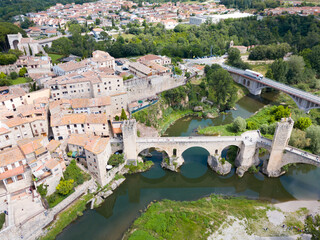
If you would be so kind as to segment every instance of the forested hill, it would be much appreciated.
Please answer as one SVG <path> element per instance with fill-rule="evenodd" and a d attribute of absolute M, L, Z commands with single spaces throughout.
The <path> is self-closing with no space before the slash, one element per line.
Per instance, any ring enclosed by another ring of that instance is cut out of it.
<path fill-rule="evenodd" d="M 46 9 L 51 6 L 55 5 L 57 3 L 65 4 L 72 3 L 81 4 L 87 2 L 92 2 L 97 0 L 0 0 L 0 19 L 7 21 L 11 20 L 12 17 L 17 15 L 24 14 L 30 12 L 35 12 L 42 11 Z"/>

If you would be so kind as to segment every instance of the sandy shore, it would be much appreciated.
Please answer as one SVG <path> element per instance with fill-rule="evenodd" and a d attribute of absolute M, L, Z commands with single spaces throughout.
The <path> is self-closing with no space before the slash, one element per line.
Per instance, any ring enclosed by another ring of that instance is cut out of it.
<path fill-rule="evenodd" d="M 274 205 L 274 206 L 280 209 L 284 212 L 293 212 L 297 211 L 301 208 L 306 208 L 309 210 L 310 214 L 320 214 L 320 202 L 318 201 L 288 201 L 290 202 L 286 202 L 275 204 Z"/>

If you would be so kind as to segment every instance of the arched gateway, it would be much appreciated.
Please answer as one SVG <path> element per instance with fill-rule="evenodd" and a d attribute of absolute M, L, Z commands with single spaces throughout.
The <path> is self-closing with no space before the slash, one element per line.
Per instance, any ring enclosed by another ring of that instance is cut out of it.
<path fill-rule="evenodd" d="M 259 149 L 262 146 L 270 150 L 270 157 L 267 164 L 265 164 L 264 172 L 271 177 L 278 177 L 281 173 L 281 167 L 287 164 L 291 158 L 295 158 L 295 162 L 309 163 L 307 164 L 319 165 L 318 156 L 310 154 L 308 155 L 302 155 L 303 151 L 296 149 L 293 152 L 288 144 L 293 126 L 293 122 L 292 118 L 282 119 L 277 125 L 273 141 L 262 137 L 258 131 L 249 131 L 244 133 L 240 136 L 203 136 L 181 137 L 168 137 L 146 138 L 141 138 L 137 137 L 137 129 L 135 119 L 124 121 L 122 125 L 123 141 L 123 150 L 127 163 L 132 163 L 136 164 L 138 154 L 145 149 L 150 148 L 156 148 L 165 151 L 169 156 L 170 160 L 170 164 L 178 163 L 182 164 L 183 160 L 182 153 L 186 150 L 193 147 L 201 147 L 207 150 L 211 156 L 220 158 L 222 150 L 231 145 L 238 147 L 240 149 L 235 160 L 238 175 L 242 176 L 247 171 L 249 167 L 258 163 Z"/>

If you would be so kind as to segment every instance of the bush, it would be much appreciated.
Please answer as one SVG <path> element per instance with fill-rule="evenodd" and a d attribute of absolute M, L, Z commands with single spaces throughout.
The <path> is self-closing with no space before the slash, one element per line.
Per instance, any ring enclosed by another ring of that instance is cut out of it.
<path fill-rule="evenodd" d="M 260 128 L 261 133 L 263 134 L 267 134 L 268 132 L 268 124 L 262 124 Z"/>
<path fill-rule="evenodd" d="M 85 172 L 84 174 L 81 169 L 76 165 L 76 161 L 74 160 L 72 160 L 68 167 L 66 169 L 64 173 L 63 173 L 65 181 L 66 180 L 74 180 L 75 184 L 75 186 L 82 184 L 85 180 L 87 180 Z"/>
<path fill-rule="evenodd" d="M 224 165 L 226 161 L 226 159 L 225 158 L 221 158 L 220 161 L 221 164 Z"/>
<path fill-rule="evenodd" d="M 299 129 L 293 129 L 290 139 L 289 143 L 291 146 L 303 149 L 307 147 L 309 147 L 310 143 L 310 139 L 306 137 L 306 132 L 303 131 Z"/>
<path fill-rule="evenodd" d="M 18 74 L 15 72 L 11 72 L 10 74 L 10 78 L 13 80 L 17 79 L 18 78 Z"/>
<path fill-rule="evenodd" d="M 40 194 L 42 198 L 45 198 L 47 194 L 47 185 L 44 185 L 42 184 L 38 186 L 37 189 L 38 193 Z"/>
<path fill-rule="evenodd" d="M 298 119 L 299 120 L 295 122 L 295 127 L 300 129 L 301 130 L 306 130 L 310 125 L 311 127 L 312 122 L 310 118 L 306 117 L 301 117 Z"/>
<path fill-rule="evenodd" d="M 281 105 L 277 107 L 272 111 L 273 116 L 274 114 L 275 120 L 280 120 L 282 118 L 289 117 L 289 116 L 291 112 L 290 110 L 287 106 L 285 109 L 285 107 Z"/>
<path fill-rule="evenodd" d="M 249 121 L 247 123 L 247 129 L 249 130 L 253 130 L 258 129 L 258 126 L 255 122 Z"/>
<path fill-rule="evenodd" d="M 233 128 L 235 132 L 240 132 L 245 131 L 246 127 L 246 123 L 245 119 L 241 118 L 242 117 L 237 117 L 233 122 Z"/>
<path fill-rule="evenodd" d="M 120 120 L 119 116 L 116 115 L 115 117 L 115 121 L 119 121 Z"/>
<path fill-rule="evenodd" d="M 19 70 L 19 76 L 21 77 L 25 77 L 23 76 L 27 73 L 27 69 L 24 67 Z"/>
<path fill-rule="evenodd" d="M 124 163 L 124 154 L 115 154 L 111 155 L 108 161 L 108 164 L 116 167 L 123 163 Z"/>
<path fill-rule="evenodd" d="M 72 179 L 68 179 L 70 180 L 61 180 L 57 187 L 56 188 L 57 192 L 62 195 L 67 195 L 71 192 L 74 187 L 74 180 Z"/>
<path fill-rule="evenodd" d="M 320 126 L 315 126 L 313 125 L 308 128 L 306 133 L 306 137 L 310 138 L 310 148 L 314 154 L 319 154 L 320 152 Z"/>

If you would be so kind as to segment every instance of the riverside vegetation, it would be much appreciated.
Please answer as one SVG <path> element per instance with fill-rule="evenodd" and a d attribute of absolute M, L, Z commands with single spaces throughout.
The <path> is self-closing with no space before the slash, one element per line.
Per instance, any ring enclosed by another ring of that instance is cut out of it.
<path fill-rule="evenodd" d="M 157 103 L 147 108 L 133 114 L 133 116 L 136 120 L 149 126 L 153 126 L 162 134 L 175 121 L 187 115 L 192 115 L 202 117 L 216 117 L 220 111 L 234 107 L 235 102 L 242 97 L 247 94 L 248 90 L 241 86 L 236 84 L 226 70 L 222 69 L 219 65 L 212 65 L 211 67 L 207 66 L 205 67 L 206 77 L 201 80 L 199 84 L 188 83 L 184 86 L 179 87 L 171 90 L 166 91 L 161 94 L 160 99 Z"/>
<path fill-rule="evenodd" d="M 244 221 L 245 225 L 244 228 L 248 234 L 254 234 L 260 236 L 270 236 L 271 233 L 273 236 L 286 235 L 293 235 L 299 232 L 295 229 L 288 229 L 295 226 L 300 228 L 304 228 L 304 223 L 299 218 L 308 214 L 308 209 L 301 209 L 296 212 L 290 213 L 284 213 L 269 203 L 255 200 L 250 200 L 238 197 L 224 197 L 216 195 L 211 196 L 194 201 L 185 201 L 181 202 L 177 201 L 165 200 L 150 204 L 147 209 L 132 225 L 125 235 L 124 239 L 134 240 L 149 239 L 147 240 L 158 239 L 206 239 L 214 233 L 218 233 L 228 226 L 233 224 L 233 222 L 239 220 Z M 267 211 L 277 211 L 281 214 L 284 214 L 285 231 L 280 225 L 276 226 L 271 223 L 267 215 Z M 311 224 L 307 222 L 306 229 L 314 229 Z M 262 230 L 267 227 L 271 229 L 269 231 Z"/>

